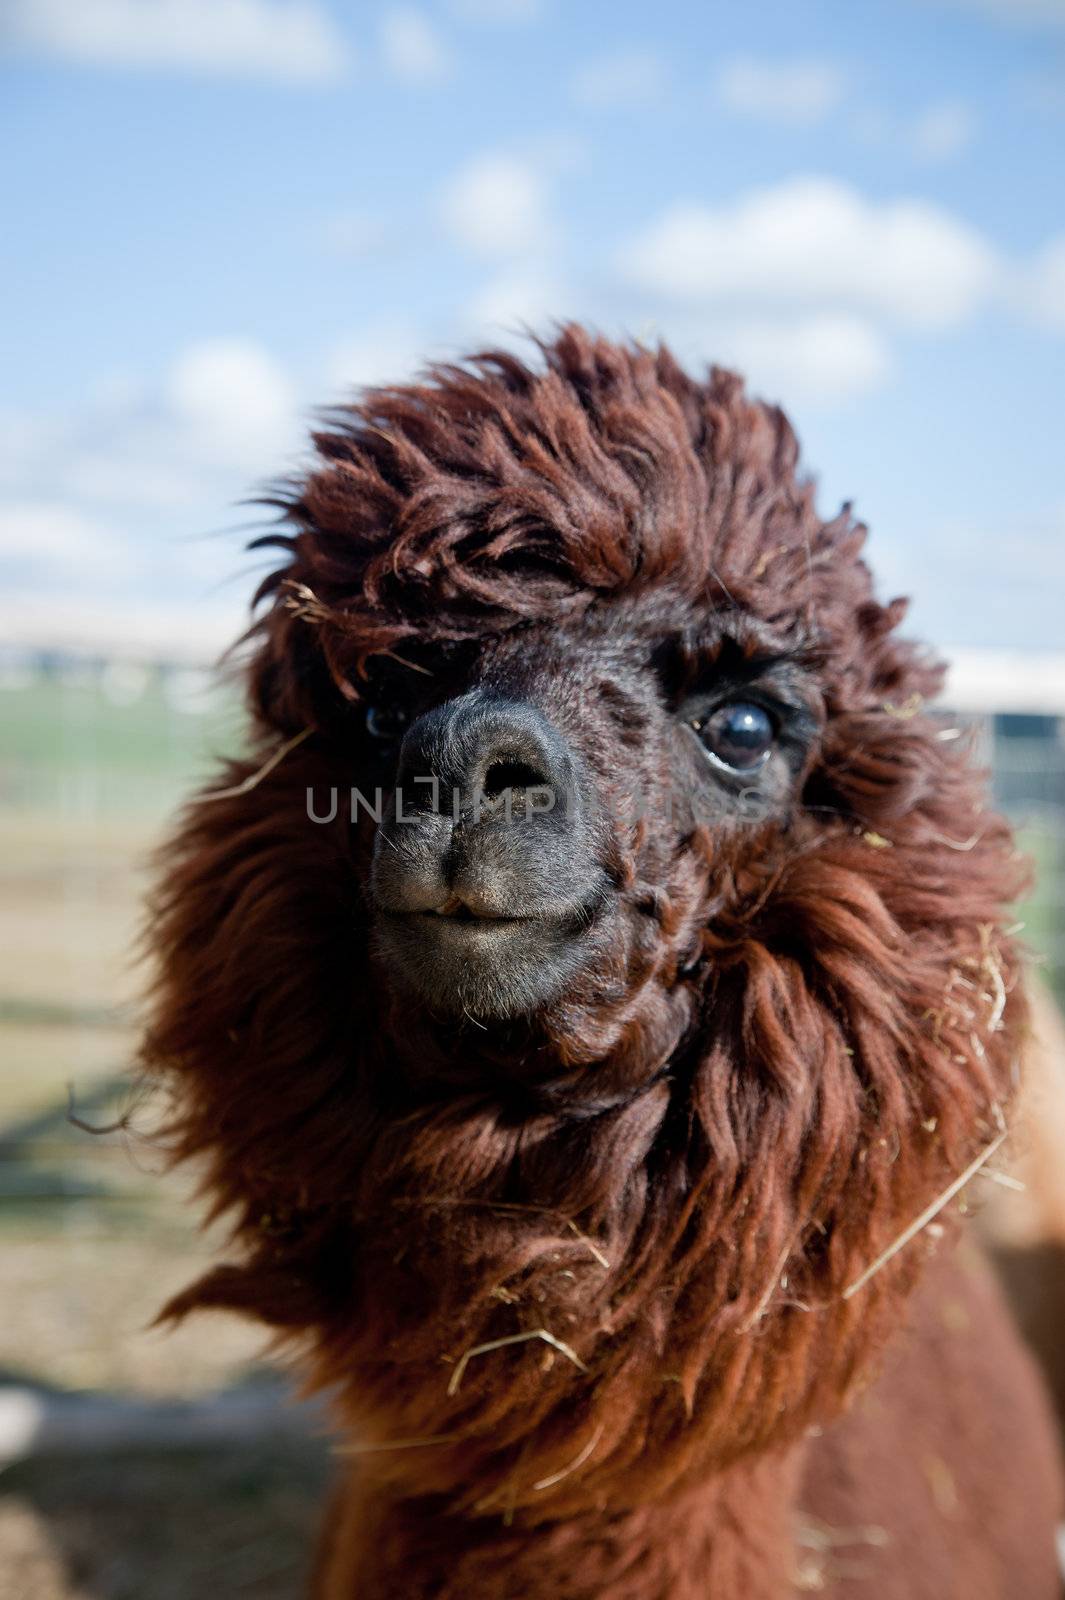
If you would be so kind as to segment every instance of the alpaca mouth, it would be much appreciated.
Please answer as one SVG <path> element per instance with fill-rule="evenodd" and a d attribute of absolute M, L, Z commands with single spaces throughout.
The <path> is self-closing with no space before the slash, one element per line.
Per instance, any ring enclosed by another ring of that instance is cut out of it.
<path fill-rule="evenodd" d="M 497 935 L 503 935 L 523 927 L 527 928 L 540 924 L 547 924 L 557 919 L 525 915 L 485 914 L 465 908 L 459 911 L 446 913 L 438 910 L 402 912 L 386 912 L 385 915 L 397 916 L 416 926 L 422 927 L 429 937 L 456 938 L 491 938 Z"/>
<path fill-rule="evenodd" d="M 446 923 L 459 925 L 488 923 L 493 924 L 520 923 L 539 920 L 534 914 L 522 913 L 511 913 L 477 904 L 453 893 L 440 905 L 412 913 L 443 919 Z"/>
<path fill-rule="evenodd" d="M 429 909 L 397 910 L 377 906 L 378 919 L 397 924 L 430 947 L 438 943 L 471 944 L 492 943 L 510 939 L 523 931 L 534 939 L 540 934 L 563 937 L 590 923 L 593 913 L 591 907 L 564 913 L 558 910 L 516 913 L 485 911 L 464 905 L 454 910 Z"/>
<path fill-rule="evenodd" d="M 506 1019 L 537 1008 L 564 990 L 582 968 L 587 958 L 586 936 L 598 920 L 599 903 L 564 912 L 554 909 L 536 914 L 479 914 L 468 907 L 452 911 L 376 909 L 376 948 L 393 980 L 438 1011 L 469 1014 L 487 1021 Z"/>

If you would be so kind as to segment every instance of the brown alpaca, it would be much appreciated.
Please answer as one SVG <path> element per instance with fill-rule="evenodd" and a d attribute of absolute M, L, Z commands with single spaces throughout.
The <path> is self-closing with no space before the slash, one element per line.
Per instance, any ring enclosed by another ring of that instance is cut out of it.
<path fill-rule="evenodd" d="M 170 1312 L 228 1307 L 257 1317 L 298 1347 L 310 1382 L 331 1388 L 353 1455 L 322 1536 L 314 1593 L 322 1600 L 772 1600 L 808 1589 L 887 1600 L 1049 1600 L 1060 1593 L 1053 1538 L 1063 1494 L 1044 1397 L 989 1284 L 942 1246 L 947 1197 L 1005 1137 L 1024 1018 L 1007 910 L 1023 879 L 1007 828 L 988 809 L 961 742 L 924 710 L 941 668 L 895 632 L 905 606 L 876 602 L 851 511 L 821 521 L 788 422 L 721 370 L 696 383 L 665 352 L 615 346 L 568 327 L 532 368 L 502 353 L 431 371 L 420 386 L 371 391 L 330 418 L 307 476 L 277 494 L 283 563 L 263 584 L 248 673 L 256 748 L 191 807 L 167 853 L 151 929 L 161 971 L 145 1061 L 172 1083 L 179 1154 L 205 1161 L 216 1209 L 235 1216 L 240 1255 L 177 1298 Z"/>

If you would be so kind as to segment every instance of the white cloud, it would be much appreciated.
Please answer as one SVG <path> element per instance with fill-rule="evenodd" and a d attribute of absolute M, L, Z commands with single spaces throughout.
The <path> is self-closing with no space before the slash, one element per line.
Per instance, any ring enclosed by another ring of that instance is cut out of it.
<path fill-rule="evenodd" d="M 74 414 L 0 419 L 0 485 L 11 502 L 61 501 L 79 506 L 86 515 L 107 517 L 118 526 L 147 512 L 184 514 L 194 507 L 212 506 L 212 514 L 283 465 L 300 438 L 294 396 L 285 376 L 265 351 L 247 341 L 211 340 L 189 346 L 158 381 L 149 384 L 124 380 L 100 387 Z"/>
<path fill-rule="evenodd" d="M 911 148 L 919 159 L 932 163 L 949 161 L 960 154 L 971 144 L 976 128 L 976 120 L 971 108 L 960 102 L 950 101 L 930 106 L 916 118 L 910 131 Z"/>
<path fill-rule="evenodd" d="M 1023 273 L 1017 285 L 1016 299 L 1021 310 L 1038 322 L 1057 331 L 1065 332 L 1065 233 L 1049 241 L 1038 254 L 1028 270 Z"/>
<path fill-rule="evenodd" d="M 385 64 L 396 77 L 413 84 L 426 84 L 441 81 L 450 75 L 453 65 L 450 52 L 430 19 L 420 10 L 411 6 L 395 6 L 386 11 L 380 23 L 380 43 Z"/>
<path fill-rule="evenodd" d="M 569 290 L 550 273 L 519 267 L 512 271 L 506 271 L 491 279 L 477 290 L 467 308 L 466 318 L 472 334 L 479 338 L 513 332 L 527 327 L 536 332 L 543 332 L 555 321 L 563 320 L 570 312 Z"/>
<path fill-rule="evenodd" d="M 228 465 L 253 467 L 275 451 L 282 449 L 290 431 L 294 412 L 294 397 L 286 377 L 265 350 L 249 341 L 219 339 L 199 342 L 185 350 L 174 363 L 166 384 L 165 399 L 178 422 L 187 425 L 192 441 L 206 456 Z"/>
<path fill-rule="evenodd" d="M 486 256 L 515 255 L 544 247 L 551 233 L 548 205 L 547 183 L 541 170 L 529 160 L 503 153 L 480 156 L 463 167 L 445 187 L 440 200 L 441 217 L 446 229 L 458 243 L 475 254 Z"/>
<path fill-rule="evenodd" d="M 726 302 L 758 308 L 814 308 L 882 315 L 907 326 L 935 328 L 960 322 L 985 304 L 997 286 L 999 266 L 991 247 L 974 229 L 937 206 L 915 199 L 890 202 L 868 201 L 849 185 L 827 178 L 801 178 L 747 194 L 717 209 L 699 203 L 677 204 L 668 209 L 629 246 L 620 263 L 625 274 L 644 289 L 697 303 Z"/>
<path fill-rule="evenodd" d="M 234 521 L 236 502 L 293 461 L 302 434 L 289 381 L 264 348 L 245 340 L 206 340 L 191 345 L 151 382 L 119 374 L 89 390 L 69 413 L 0 417 L 0 563 L 6 596 L 20 595 L 20 620 L 39 628 L 39 638 L 58 638 L 62 605 L 68 608 L 72 624 L 104 609 L 125 618 L 119 638 L 141 619 L 141 600 L 155 592 L 177 608 L 183 597 L 191 611 L 206 603 L 219 609 L 250 590 L 242 537 L 212 535 Z"/>
<path fill-rule="evenodd" d="M 962 101 L 951 100 L 931 103 L 913 116 L 894 115 L 877 106 L 863 105 L 853 114 L 852 125 L 861 137 L 878 148 L 908 154 L 918 162 L 929 165 L 945 163 L 958 157 L 972 144 L 977 128 L 977 120 L 973 109 Z"/>
<path fill-rule="evenodd" d="M 744 115 L 795 124 L 812 124 L 826 117 L 842 100 L 845 88 L 844 77 L 839 67 L 830 62 L 811 58 L 776 61 L 741 55 L 723 63 L 716 76 L 715 89 L 719 101 L 730 110 Z"/>
<path fill-rule="evenodd" d="M 12 567 L 34 576 L 59 575 L 65 578 L 80 576 L 88 572 L 103 576 L 124 565 L 126 553 L 124 545 L 104 523 L 71 504 L 42 499 L 0 502 L 0 556 L 9 572 Z"/>
<path fill-rule="evenodd" d="M 432 356 L 424 333 L 412 323 L 393 321 L 374 325 L 340 341 L 328 359 L 327 377 L 330 384 L 344 395 L 359 387 L 400 383 L 411 380 Z"/>
<path fill-rule="evenodd" d="M 662 101 L 668 86 L 668 70 L 664 61 L 658 53 L 650 49 L 630 48 L 613 52 L 588 63 L 575 74 L 572 80 L 572 95 L 577 104 L 592 109 L 635 109 L 653 107 Z"/>
<path fill-rule="evenodd" d="M 877 328 L 864 318 L 848 314 L 820 313 L 790 321 L 753 321 L 722 327 L 713 346 L 716 358 L 739 367 L 757 392 L 774 399 L 803 398 L 818 402 L 845 400 L 879 387 L 891 372 L 891 357 L 887 343 Z"/>
<path fill-rule="evenodd" d="M 157 68 L 272 79 L 296 83 L 327 82 L 342 75 L 350 60 L 349 48 L 328 14 L 316 0 L 16 0 L 0 26 L 0 40 L 83 63 L 138 69 Z"/>

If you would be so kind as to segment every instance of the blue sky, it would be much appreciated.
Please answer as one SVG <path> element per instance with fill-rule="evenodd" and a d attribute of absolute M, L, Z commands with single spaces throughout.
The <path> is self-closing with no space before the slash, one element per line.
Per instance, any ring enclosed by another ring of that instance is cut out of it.
<path fill-rule="evenodd" d="M 267 474 L 297 460 L 310 410 L 358 382 L 406 376 L 421 358 L 514 339 L 517 325 L 577 315 L 611 332 L 666 338 L 693 367 L 724 359 L 793 414 L 826 511 L 851 497 L 874 531 L 869 553 L 886 592 L 915 592 L 915 626 L 941 644 L 1057 648 L 1065 586 L 1065 0 L 762 0 L 758 6 L 618 0 L 447 0 L 347 6 L 325 0 L 3 0 L 0 15 L 3 352 L 0 368 L 0 559 L 10 627 L 23 638 L 54 626 L 218 643 L 237 624 L 251 585 L 234 503 Z"/>

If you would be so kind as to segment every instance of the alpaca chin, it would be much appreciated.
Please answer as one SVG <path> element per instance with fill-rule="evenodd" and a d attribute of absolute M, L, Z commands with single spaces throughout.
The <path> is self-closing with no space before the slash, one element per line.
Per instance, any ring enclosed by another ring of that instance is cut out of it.
<path fill-rule="evenodd" d="M 575 911 L 571 917 L 552 918 L 532 916 L 506 918 L 464 917 L 459 914 L 378 912 L 375 930 L 375 953 L 382 980 L 405 987 L 412 997 L 437 1011 L 462 1015 L 488 1023 L 527 1016 L 556 1001 L 582 973 L 592 912 Z"/>

